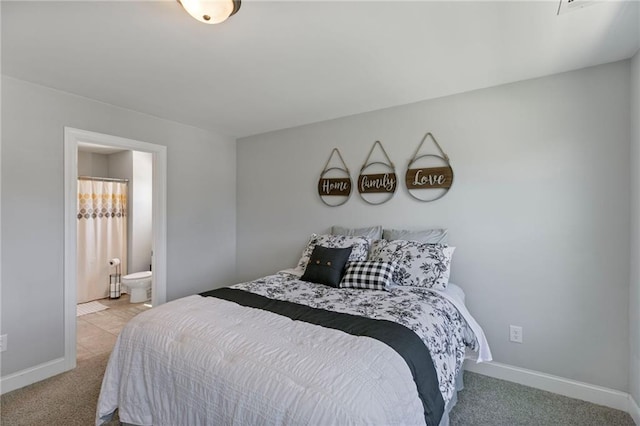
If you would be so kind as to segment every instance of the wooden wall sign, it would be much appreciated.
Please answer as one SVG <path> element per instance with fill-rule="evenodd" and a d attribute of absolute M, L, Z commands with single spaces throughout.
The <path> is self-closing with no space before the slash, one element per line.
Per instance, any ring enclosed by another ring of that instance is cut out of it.
<path fill-rule="evenodd" d="M 338 149 L 334 148 L 331 153 L 320 176 L 317 188 L 319 196 L 322 202 L 328 206 L 333 207 L 339 206 L 347 202 L 351 193 L 352 185 L 350 173 Z M 342 163 L 343 167 L 328 167 L 334 153 L 337 153 L 339 158 Z M 333 175 L 341 175 L 341 177 L 333 177 Z M 325 197 L 332 197 L 331 199 Z"/>
<path fill-rule="evenodd" d="M 453 181 L 453 172 L 451 167 L 435 167 L 431 168 L 426 168 L 408 169 L 406 176 L 406 185 L 408 189 L 418 189 L 441 188 L 450 188 Z"/>
<path fill-rule="evenodd" d="M 318 193 L 322 196 L 349 196 L 351 191 L 351 178 L 321 178 L 318 183 Z"/>
<path fill-rule="evenodd" d="M 443 197 L 449 190 L 453 183 L 454 174 L 450 164 L 449 158 L 431 133 L 427 133 L 422 140 L 409 163 L 405 178 L 405 184 L 410 195 L 417 200 L 426 202 L 433 201 Z M 429 137 L 430 137 L 442 155 L 426 154 L 419 156 L 417 155 L 424 142 Z M 435 167 L 415 167 L 420 160 L 424 161 L 429 160 L 430 163 L 442 163 Z M 411 192 L 419 189 L 419 192 Z"/>
<path fill-rule="evenodd" d="M 383 174 L 360 174 L 358 182 L 358 189 L 361 194 L 366 193 L 394 193 L 397 185 L 396 184 L 397 179 L 395 173 L 385 173 Z"/>
<path fill-rule="evenodd" d="M 397 178 L 395 172 L 395 167 L 385 150 L 380 141 L 375 141 L 362 167 L 358 180 L 358 190 L 361 197 L 364 201 L 370 204 L 375 205 L 381 204 L 386 202 L 392 198 L 397 188 Z M 387 162 L 369 162 L 375 146 L 379 146 L 386 158 Z M 377 165 L 389 170 L 385 173 L 376 173 L 364 174 L 365 170 L 373 165 Z M 364 194 L 386 194 L 390 194 L 387 198 L 376 195 L 364 197 Z"/>

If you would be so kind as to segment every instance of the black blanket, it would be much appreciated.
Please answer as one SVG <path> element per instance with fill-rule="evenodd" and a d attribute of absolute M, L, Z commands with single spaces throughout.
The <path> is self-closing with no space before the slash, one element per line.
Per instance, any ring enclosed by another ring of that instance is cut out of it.
<path fill-rule="evenodd" d="M 292 319 L 339 330 L 352 335 L 369 337 L 379 340 L 394 349 L 405 361 L 410 369 L 423 405 L 426 424 L 430 426 L 437 426 L 444 412 L 444 401 L 439 390 L 439 384 L 436 372 L 430 353 L 418 335 L 404 326 L 391 321 L 373 319 L 360 316 L 324 310 L 290 302 L 270 299 L 263 296 L 237 289 L 222 288 L 201 293 L 201 296 L 208 296 L 234 302 L 240 305 L 264 310 L 288 317 Z"/>

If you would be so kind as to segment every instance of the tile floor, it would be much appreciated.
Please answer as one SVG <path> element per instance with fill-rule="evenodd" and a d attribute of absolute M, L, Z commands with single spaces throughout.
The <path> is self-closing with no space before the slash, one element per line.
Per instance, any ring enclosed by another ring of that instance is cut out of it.
<path fill-rule="evenodd" d="M 125 293 L 118 299 L 102 299 L 98 301 L 110 308 L 97 312 L 77 317 L 77 360 L 83 360 L 112 350 L 119 332 L 130 319 L 149 308 L 142 303 L 136 304 L 129 303 L 129 296 Z"/>

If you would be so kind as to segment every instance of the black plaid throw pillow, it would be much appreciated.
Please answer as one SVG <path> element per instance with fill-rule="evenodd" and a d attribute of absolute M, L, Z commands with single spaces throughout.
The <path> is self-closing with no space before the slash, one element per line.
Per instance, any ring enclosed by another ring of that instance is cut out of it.
<path fill-rule="evenodd" d="M 396 262 L 364 261 L 355 261 L 347 264 L 347 268 L 339 286 L 341 288 L 354 288 L 378 290 L 386 290 L 388 285 L 392 284 L 392 277 L 396 266 Z"/>

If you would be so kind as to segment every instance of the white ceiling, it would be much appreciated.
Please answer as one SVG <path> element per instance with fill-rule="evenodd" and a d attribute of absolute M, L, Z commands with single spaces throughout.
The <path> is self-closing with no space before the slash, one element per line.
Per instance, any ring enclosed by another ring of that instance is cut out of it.
<path fill-rule="evenodd" d="M 640 48 L 638 1 L 602 3 L 557 16 L 558 1 L 467 1 L 395 1 L 244 1 L 239 12 L 221 25 L 205 25 L 191 18 L 176 1 L 141 1 L 2 2 L 2 70 L 4 74 L 145 113 L 240 137 L 586 67 L 631 57 Z"/>

